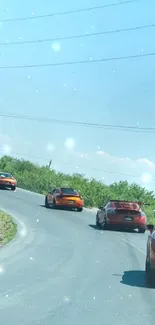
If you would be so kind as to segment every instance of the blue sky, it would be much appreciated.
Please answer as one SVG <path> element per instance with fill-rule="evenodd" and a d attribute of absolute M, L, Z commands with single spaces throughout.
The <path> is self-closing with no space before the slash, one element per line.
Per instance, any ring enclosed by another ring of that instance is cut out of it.
<path fill-rule="evenodd" d="M 0 69 L 1 86 L 0 91 L 0 113 L 11 113 L 24 115 L 94 123 L 128 125 L 144 127 L 154 127 L 155 115 L 154 105 L 155 101 L 155 57 L 145 57 L 140 59 L 78 65 L 6 70 Z M 0 141 L 1 155 L 8 152 L 16 157 L 26 157 L 35 162 L 46 164 L 51 157 L 53 161 L 53 167 L 64 172 L 76 172 L 83 173 L 89 177 L 95 177 L 108 183 L 126 179 L 130 182 L 135 181 L 155 190 L 154 182 L 155 176 L 155 163 L 154 148 L 155 134 L 128 132 L 50 123 L 43 123 L 0 117 Z M 61 37 L 126 28 L 155 23 L 155 1 L 143 0 L 132 3 L 67 15 L 56 16 L 47 18 L 4 23 L 0 23 L 0 42 L 9 42 L 51 38 L 56 41 L 30 44 L 0 46 L 0 66 L 51 63 L 86 60 L 133 55 L 151 52 L 155 52 L 155 27 L 141 30 L 75 39 L 58 41 L 57 38 Z M 69 0 L 53 2 L 49 0 L 43 1 L 33 0 L 22 3 L 16 0 L 11 1 L 0 1 L 0 21 L 5 19 L 39 15 L 83 8 L 113 3 L 118 1 L 88 0 L 81 0 L 74 2 Z M 120 175 L 122 173 L 135 176 L 135 177 Z"/>

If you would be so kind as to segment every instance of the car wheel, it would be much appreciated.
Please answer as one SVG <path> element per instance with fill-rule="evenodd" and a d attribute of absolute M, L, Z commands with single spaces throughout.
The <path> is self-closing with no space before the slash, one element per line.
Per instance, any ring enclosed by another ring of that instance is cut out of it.
<path fill-rule="evenodd" d="M 56 202 L 54 198 L 52 206 L 53 209 L 56 209 L 57 205 L 56 207 Z"/>
<path fill-rule="evenodd" d="M 146 229 L 142 227 L 139 227 L 138 231 L 140 232 L 138 233 L 145 233 Z"/>
<path fill-rule="evenodd" d="M 45 198 L 45 206 L 46 208 L 50 208 L 50 205 L 49 207 L 47 196 Z"/>
<path fill-rule="evenodd" d="M 108 228 L 106 221 L 105 219 L 101 225 L 101 227 L 103 230 L 107 230 Z"/>
<path fill-rule="evenodd" d="M 16 190 L 16 186 L 12 186 L 11 189 L 11 191 L 15 191 Z"/>
<path fill-rule="evenodd" d="M 78 213 L 79 212 L 82 212 L 83 210 L 83 208 L 77 208 Z"/>
<path fill-rule="evenodd" d="M 96 227 L 99 229 L 101 229 L 101 225 L 96 219 Z"/>
<path fill-rule="evenodd" d="M 145 281 L 148 286 L 153 286 L 154 288 L 155 284 L 155 272 L 152 271 L 150 265 L 150 261 L 149 263 L 146 259 L 145 270 Z"/>
<path fill-rule="evenodd" d="M 108 228 L 106 222 L 102 225 L 102 229 L 104 230 L 107 230 Z"/>

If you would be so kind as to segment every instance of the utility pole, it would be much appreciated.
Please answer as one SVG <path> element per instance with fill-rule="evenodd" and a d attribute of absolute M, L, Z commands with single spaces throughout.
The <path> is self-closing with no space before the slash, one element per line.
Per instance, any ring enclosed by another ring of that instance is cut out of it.
<path fill-rule="evenodd" d="M 46 165 L 46 168 L 51 169 L 52 161 L 52 159 L 50 159 L 48 165 Z"/>
<path fill-rule="evenodd" d="M 49 162 L 48 168 L 50 169 L 52 165 L 52 158 Z"/>

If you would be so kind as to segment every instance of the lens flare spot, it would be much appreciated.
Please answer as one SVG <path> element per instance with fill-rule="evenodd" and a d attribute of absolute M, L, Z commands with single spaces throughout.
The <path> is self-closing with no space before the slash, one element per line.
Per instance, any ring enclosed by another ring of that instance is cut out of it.
<path fill-rule="evenodd" d="M 65 147 L 69 150 L 74 149 L 75 145 L 75 140 L 72 138 L 66 138 L 65 143 L 64 142 Z"/>

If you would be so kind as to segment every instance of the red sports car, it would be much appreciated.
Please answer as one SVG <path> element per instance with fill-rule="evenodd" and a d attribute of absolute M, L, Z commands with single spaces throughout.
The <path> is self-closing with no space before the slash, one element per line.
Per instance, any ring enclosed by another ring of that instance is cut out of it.
<path fill-rule="evenodd" d="M 124 201 L 118 200 L 110 200 L 108 204 L 104 207 L 99 207 L 99 209 L 96 215 L 96 226 L 100 228 L 107 229 L 113 228 L 134 229 L 138 229 L 140 233 L 145 233 L 147 221 L 147 218 L 145 214 L 141 209 L 142 204 L 144 203 L 140 202 Z"/>

